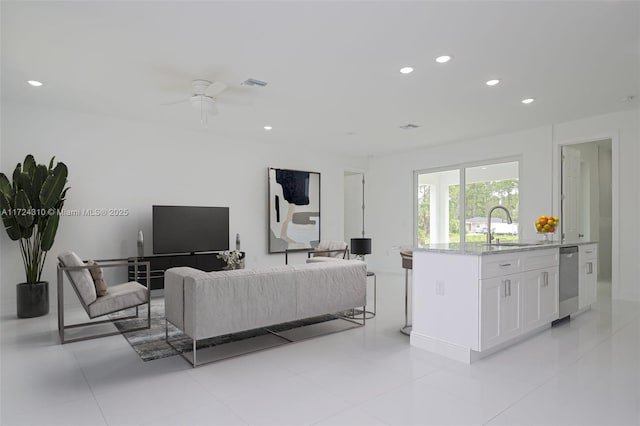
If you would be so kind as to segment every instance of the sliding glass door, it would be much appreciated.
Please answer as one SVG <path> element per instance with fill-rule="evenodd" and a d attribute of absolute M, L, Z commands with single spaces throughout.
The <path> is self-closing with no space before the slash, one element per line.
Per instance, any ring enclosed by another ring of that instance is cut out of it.
<path fill-rule="evenodd" d="M 499 209 L 494 212 L 491 227 L 495 237 L 504 240 L 517 240 L 519 232 L 519 165 L 518 160 L 498 163 L 464 166 L 439 171 L 420 171 L 415 173 L 416 203 L 416 211 L 414 227 L 416 231 L 416 243 L 420 248 L 435 243 L 478 242 L 486 240 L 487 228 L 487 214 L 490 208 L 496 205 L 502 205 L 510 211 L 513 220 L 513 224 L 508 224 L 505 213 Z"/>

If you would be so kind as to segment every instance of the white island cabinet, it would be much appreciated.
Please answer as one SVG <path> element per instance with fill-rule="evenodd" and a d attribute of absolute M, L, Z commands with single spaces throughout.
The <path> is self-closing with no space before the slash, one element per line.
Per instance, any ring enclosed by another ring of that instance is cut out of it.
<path fill-rule="evenodd" d="M 578 246 L 579 278 L 579 288 L 578 305 L 579 309 L 583 309 L 595 303 L 597 296 L 597 243 Z"/>
<path fill-rule="evenodd" d="M 499 349 L 543 328 L 549 327 L 552 321 L 558 318 L 559 308 L 558 246 L 512 247 L 488 247 L 480 245 L 461 245 L 455 250 L 416 250 L 413 254 L 413 326 L 411 337 L 412 345 L 455 359 L 469 363 L 487 353 Z"/>

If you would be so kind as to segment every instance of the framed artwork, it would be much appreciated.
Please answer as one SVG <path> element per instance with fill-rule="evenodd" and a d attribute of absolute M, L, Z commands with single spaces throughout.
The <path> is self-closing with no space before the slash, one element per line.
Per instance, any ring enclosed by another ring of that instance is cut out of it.
<path fill-rule="evenodd" d="M 269 197 L 269 253 L 282 253 L 286 250 L 306 250 L 317 246 L 320 240 L 320 173 L 294 170 L 269 168 L 268 173 Z"/>

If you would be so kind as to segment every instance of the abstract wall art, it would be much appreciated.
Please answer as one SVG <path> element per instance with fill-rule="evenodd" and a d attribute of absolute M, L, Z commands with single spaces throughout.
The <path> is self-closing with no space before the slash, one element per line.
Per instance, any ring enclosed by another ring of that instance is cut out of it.
<path fill-rule="evenodd" d="M 287 250 L 303 250 L 313 248 L 319 243 L 320 237 L 320 173 L 283 169 L 269 168 L 268 173 L 269 197 L 269 253 L 281 253 Z"/>

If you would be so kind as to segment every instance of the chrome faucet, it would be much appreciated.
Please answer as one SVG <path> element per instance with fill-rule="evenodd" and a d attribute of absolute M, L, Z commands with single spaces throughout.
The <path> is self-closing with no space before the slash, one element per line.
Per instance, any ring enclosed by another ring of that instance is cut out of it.
<path fill-rule="evenodd" d="M 492 244 L 493 237 L 491 227 L 491 219 L 493 211 L 497 209 L 501 209 L 504 210 L 507 216 L 507 220 L 508 224 L 512 224 L 512 219 L 510 213 L 507 208 L 501 205 L 496 205 L 489 210 L 487 220 L 487 244 Z"/>

